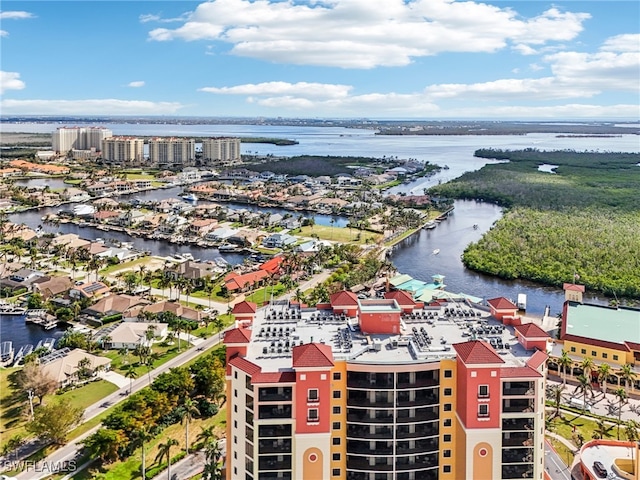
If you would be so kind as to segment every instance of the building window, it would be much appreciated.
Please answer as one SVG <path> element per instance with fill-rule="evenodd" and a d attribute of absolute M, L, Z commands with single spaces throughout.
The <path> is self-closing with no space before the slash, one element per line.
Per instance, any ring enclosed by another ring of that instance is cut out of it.
<path fill-rule="evenodd" d="M 341 407 L 339 406 L 334 406 L 333 409 L 333 414 L 340 414 L 341 412 Z"/>
<path fill-rule="evenodd" d="M 607 359 L 608 358 L 608 354 L 606 353 L 602 353 L 602 357 L 603 359 Z"/>
<path fill-rule="evenodd" d="M 487 385 L 479 385 L 478 388 L 478 397 L 483 398 L 489 397 L 489 386 Z"/>
<path fill-rule="evenodd" d="M 333 430 L 339 430 L 341 427 L 341 423 L 339 422 L 333 422 L 332 426 Z"/>
<path fill-rule="evenodd" d="M 339 372 L 334 372 L 333 375 L 333 380 L 340 380 L 341 378 L 341 373 Z"/>
<path fill-rule="evenodd" d="M 613 360 L 616 361 L 620 358 L 617 357 L 619 356 L 615 354 L 613 356 Z"/>
<path fill-rule="evenodd" d="M 308 409 L 308 417 L 307 417 L 309 422 L 315 422 L 319 421 L 318 411 L 319 410 L 314 408 L 312 409 Z"/>
<path fill-rule="evenodd" d="M 452 370 L 444 370 L 444 377 L 447 378 L 452 378 Z"/>
<path fill-rule="evenodd" d="M 238 392 L 237 389 L 234 389 L 234 397 L 237 397 L 238 396 Z"/>
<path fill-rule="evenodd" d="M 236 370 L 234 373 L 234 378 L 237 379 L 238 377 L 238 373 Z"/>
<path fill-rule="evenodd" d="M 444 396 L 451 396 L 452 394 L 452 389 L 450 388 L 445 388 L 444 391 Z"/>
<path fill-rule="evenodd" d="M 452 457 L 451 456 L 451 450 L 444 450 L 443 453 L 443 457 L 448 458 Z"/>
<path fill-rule="evenodd" d="M 443 441 L 446 442 L 451 442 L 452 437 L 453 436 L 449 434 L 445 434 L 443 437 Z"/>
<path fill-rule="evenodd" d="M 332 469 L 332 475 L 335 476 L 341 476 L 341 469 Z"/>
<path fill-rule="evenodd" d="M 572 352 L 576 352 L 576 347 L 571 347 L 570 350 Z"/>
<path fill-rule="evenodd" d="M 481 404 L 479 405 L 478 406 L 478 416 L 483 417 L 489 416 L 489 406 L 486 404 Z"/>
<path fill-rule="evenodd" d="M 451 473 L 451 466 L 449 465 L 444 465 L 443 468 L 443 473 Z"/>
<path fill-rule="evenodd" d="M 340 461 L 340 453 L 334 453 L 332 456 L 333 461 Z"/>
<path fill-rule="evenodd" d="M 306 374 L 300 374 L 300 379 L 301 381 L 305 381 L 306 379 Z"/>
<path fill-rule="evenodd" d="M 448 418 L 446 419 L 444 419 L 444 426 L 447 427 L 451 427 L 452 425 L 452 420 Z"/>
<path fill-rule="evenodd" d="M 341 438 L 339 437 L 334 437 L 332 440 L 332 444 L 335 446 L 337 446 L 341 444 Z"/>
<path fill-rule="evenodd" d="M 234 428 L 238 428 L 238 425 L 237 420 L 234 420 Z"/>
<path fill-rule="evenodd" d="M 581 349 L 581 354 L 586 355 L 586 349 Z"/>
<path fill-rule="evenodd" d="M 237 405 L 234 405 L 234 412 L 237 413 L 238 411 Z"/>
<path fill-rule="evenodd" d="M 591 356 L 596 357 L 597 357 L 597 352 L 595 351 L 591 351 Z"/>
<path fill-rule="evenodd" d="M 237 444 L 237 436 L 234 436 L 234 444 Z"/>
<path fill-rule="evenodd" d="M 452 409 L 452 404 L 448 403 L 446 403 L 445 405 L 444 403 L 443 410 L 446 411 L 451 411 Z"/>
<path fill-rule="evenodd" d="M 308 392 L 308 402 L 318 402 L 319 400 L 319 396 L 318 389 L 309 389 Z"/>
<path fill-rule="evenodd" d="M 333 398 L 336 399 L 340 399 L 341 397 L 341 391 L 337 390 L 333 392 Z"/>

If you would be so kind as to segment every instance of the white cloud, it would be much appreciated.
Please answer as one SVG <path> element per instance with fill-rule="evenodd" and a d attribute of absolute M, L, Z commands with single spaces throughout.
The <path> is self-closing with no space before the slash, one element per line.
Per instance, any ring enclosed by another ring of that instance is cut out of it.
<path fill-rule="evenodd" d="M 143 14 L 139 16 L 139 21 L 142 23 L 156 22 L 159 23 L 169 23 L 183 21 L 187 20 L 191 12 L 186 12 L 178 17 L 170 18 L 162 18 L 162 16 L 158 14 Z"/>
<path fill-rule="evenodd" d="M 471 1 L 455 2 L 448 0 L 385 0 L 383 9 L 369 0 L 335 0 L 305 4 L 267 0 L 213 0 L 199 5 L 184 24 L 176 29 L 158 28 L 149 32 L 149 38 L 156 41 L 183 40 L 219 40 L 233 45 L 230 53 L 275 62 L 353 68 L 372 68 L 378 66 L 400 66 L 409 64 L 413 58 L 434 55 L 443 52 L 495 52 L 513 42 L 515 50 L 525 54 L 534 53 L 530 45 L 542 46 L 550 42 L 563 42 L 575 38 L 583 28 L 582 24 L 590 16 L 585 13 L 562 12 L 556 8 L 552 8 L 532 18 L 524 19 L 511 9 Z"/>
<path fill-rule="evenodd" d="M 4 99 L 0 102 L 0 106 L 5 114 L 65 114 L 84 115 L 88 114 L 95 115 L 99 114 L 108 115 L 154 115 L 175 114 L 185 106 L 176 102 L 157 102 L 129 100 L 107 99 L 65 100 L 18 100 Z"/>
<path fill-rule="evenodd" d="M 638 52 L 640 45 L 640 34 L 623 34 L 608 38 L 601 48 L 602 51 L 625 52 Z"/>
<path fill-rule="evenodd" d="M 20 78 L 20 74 L 16 72 L 10 72 L 0 71 L 0 94 L 2 94 L 8 90 L 21 90 L 25 88 L 25 84 Z"/>
<path fill-rule="evenodd" d="M 143 87 L 145 84 L 145 82 L 143 81 L 132 81 L 126 86 L 136 88 Z"/>
<path fill-rule="evenodd" d="M 346 85 L 313 83 L 301 82 L 296 83 L 282 82 L 264 82 L 266 83 L 240 85 L 232 87 L 205 87 L 198 90 L 200 91 L 217 94 L 240 95 L 276 95 L 281 96 L 302 95 L 306 97 L 317 98 L 345 98 L 353 87 Z"/>
<path fill-rule="evenodd" d="M 0 30 L 0 37 L 5 37 L 9 35 L 9 33 L 8 32 L 4 30 Z"/>
<path fill-rule="evenodd" d="M 36 18 L 32 13 L 24 11 L 4 11 L 0 13 L 0 20 L 13 19 L 25 19 Z"/>

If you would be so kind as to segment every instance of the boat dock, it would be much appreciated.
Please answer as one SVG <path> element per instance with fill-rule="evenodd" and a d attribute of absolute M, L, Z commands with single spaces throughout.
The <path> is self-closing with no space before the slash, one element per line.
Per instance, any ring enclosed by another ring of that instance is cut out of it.
<path fill-rule="evenodd" d="M 57 318 L 51 315 L 47 314 L 46 310 L 42 309 L 38 309 L 36 310 L 28 310 L 25 319 L 25 323 L 30 323 L 42 326 L 45 330 L 49 330 L 57 327 L 58 322 Z"/>
<path fill-rule="evenodd" d="M 0 344 L 0 365 L 7 365 L 13 363 L 14 353 L 13 343 L 10 341 L 5 341 Z"/>

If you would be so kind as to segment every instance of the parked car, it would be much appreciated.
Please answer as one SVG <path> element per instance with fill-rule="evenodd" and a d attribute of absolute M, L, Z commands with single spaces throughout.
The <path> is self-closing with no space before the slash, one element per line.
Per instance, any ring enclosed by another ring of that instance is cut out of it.
<path fill-rule="evenodd" d="M 593 469 L 600 479 L 601 478 L 607 478 L 607 471 L 603 464 L 601 462 L 597 461 L 593 463 Z"/>

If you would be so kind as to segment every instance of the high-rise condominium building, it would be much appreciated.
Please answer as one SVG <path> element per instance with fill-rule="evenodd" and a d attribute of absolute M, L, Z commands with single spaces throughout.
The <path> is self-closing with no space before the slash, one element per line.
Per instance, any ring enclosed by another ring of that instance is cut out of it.
<path fill-rule="evenodd" d="M 100 127 L 59 127 L 53 134 L 53 150 L 59 153 L 65 153 L 71 150 L 89 150 L 94 149 L 98 151 L 102 149 L 102 142 L 104 139 L 112 136 L 112 131 L 106 128 Z"/>
<path fill-rule="evenodd" d="M 211 138 L 203 139 L 202 146 L 202 162 L 203 166 L 229 166 L 239 163 L 241 159 L 241 152 L 240 148 L 241 142 L 239 138 L 225 137 L 215 137 Z"/>
<path fill-rule="evenodd" d="M 226 480 L 329 480 L 542 479 L 544 470 L 544 419 L 546 352 L 528 349 L 514 340 L 514 330 L 466 301 L 438 301 L 428 305 L 414 301 L 408 293 L 397 291 L 386 293 L 384 299 L 360 300 L 350 292 L 338 292 L 316 309 L 300 309 L 298 305 L 278 304 L 260 309 L 246 301 L 233 308 L 239 326 L 226 333 L 228 406 Z"/>
<path fill-rule="evenodd" d="M 162 169 L 166 169 L 179 170 L 185 167 L 193 166 L 195 162 L 195 140 L 193 139 L 166 137 L 156 137 L 149 140 L 149 159 L 151 163 Z"/>
<path fill-rule="evenodd" d="M 121 165 L 136 166 L 144 163 L 144 141 L 142 138 L 122 136 L 115 136 L 103 140 L 102 145 L 102 158 L 104 162 L 114 164 Z"/>

